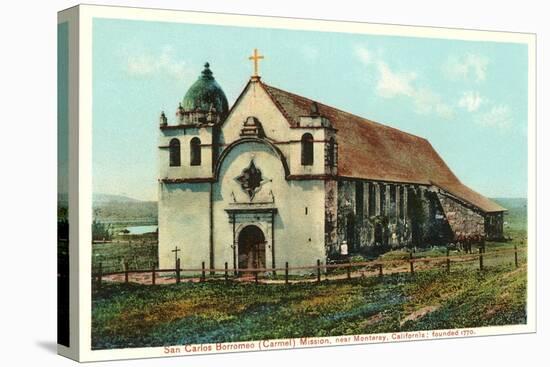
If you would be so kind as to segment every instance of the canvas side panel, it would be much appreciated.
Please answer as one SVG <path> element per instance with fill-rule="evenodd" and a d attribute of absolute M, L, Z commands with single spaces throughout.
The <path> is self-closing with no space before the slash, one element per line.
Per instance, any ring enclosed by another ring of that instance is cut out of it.
<path fill-rule="evenodd" d="M 69 158 L 69 134 L 68 111 L 68 55 L 69 39 L 68 22 L 58 23 L 57 77 L 58 89 L 57 112 L 58 117 L 57 138 L 57 160 L 58 164 L 57 181 L 58 194 L 57 223 L 58 250 L 57 300 L 58 304 L 57 323 L 57 343 L 70 348 L 69 303 L 70 292 L 69 287 L 69 222 L 68 218 Z"/>
<path fill-rule="evenodd" d="M 58 115 L 57 149 L 58 161 L 58 243 L 57 247 L 58 257 L 57 295 L 58 299 L 57 330 L 58 353 L 72 359 L 78 360 L 78 327 L 79 323 L 78 298 L 78 187 L 78 156 L 77 152 L 78 130 L 78 8 L 74 7 L 58 13 L 57 75 L 58 91 L 57 111 Z"/>

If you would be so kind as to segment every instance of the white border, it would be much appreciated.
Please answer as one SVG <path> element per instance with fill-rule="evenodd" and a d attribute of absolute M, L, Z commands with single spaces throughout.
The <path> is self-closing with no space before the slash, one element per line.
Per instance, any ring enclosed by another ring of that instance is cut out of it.
<path fill-rule="evenodd" d="M 527 309 L 528 325 L 475 328 L 476 336 L 536 332 L 536 221 L 536 163 L 535 159 L 536 149 L 535 121 L 536 113 L 535 99 L 536 65 L 536 36 L 532 34 L 411 26 L 403 26 L 318 20 L 221 14 L 152 9 L 80 5 L 79 9 L 80 17 L 80 74 L 79 105 L 80 143 L 78 151 L 80 155 L 79 170 L 80 189 L 79 202 L 80 255 L 79 262 L 80 274 L 91 274 L 92 170 L 92 32 L 92 17 L 167 22 L 178 22 L 252 27 L 296 29 L 318 31 L 407 36 L 467 40 L 522 43 L 528 45 L 528 89 L 529 93 L 528 110 L 529 192 L 528 197 L 528 305 Z M 164 357 L 163 348 L 134 348 L 91 351 L 91 283 L 89 277 L 84 276 L 79 279 L 80 326 L 79 335 L 79 361 L 107 360 L 137 358 Z"/>

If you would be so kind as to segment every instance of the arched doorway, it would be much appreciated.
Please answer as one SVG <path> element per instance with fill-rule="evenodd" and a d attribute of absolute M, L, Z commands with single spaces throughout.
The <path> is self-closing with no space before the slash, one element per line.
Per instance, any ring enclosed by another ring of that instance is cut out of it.
<path fill-rule="evenodd" d="M 382 245 L 383 243 L 383 227 L 381 223 L 377 223 L 375 224 L 374 233 L 374 241 L 376 245 Z"/>
<path fill-rule="evenodd" d="M 266 261 L 265 246 L 265 237 L 261 229 L 254 225 L 248 225 L 240 231 L 238 238 L 238 269 L 265 268 Z"/>
<path fill-rule="evenodd" d="M 355 217 L 353 213 L 349 213 L 346 218 L 346 238 L 348 246 L 349 251 L 353 252 L 357 249 L 355 247 L 356 239 L 355 218 Z"/>

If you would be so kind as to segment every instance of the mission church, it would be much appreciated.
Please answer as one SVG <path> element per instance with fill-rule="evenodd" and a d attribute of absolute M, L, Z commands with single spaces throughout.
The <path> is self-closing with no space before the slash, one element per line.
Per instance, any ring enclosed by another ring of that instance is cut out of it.
<path fill-rule="evenodd" d="M 169 124 L 164 111 L 160 117 L 158 153 L 159 268 L 174 268 L 174 254 L 180 258 L 184 268 L 200 268 L 203 262 L 211 269 L 223 269 L 226 262 L 234 269 L 283 267 L 286 261 L 292 266 L 312 266 L 319 259 L 323 264 L 338 258 L 346 246 L 349 254 L 364 253 L 372 249 L 447 243 L 470 237 L 498 240 L 503 237 L 503 214 L 507 210 L 464 185 L 453 173 L 427 140 L 266 84 L 258 74 L 258 61 L 264 57 L 253 51 L 254 73 L 231 108 L 222 89 L 215 79 L 208 63 L 197 80 L 189 89 L 177 109 L 175 122 Z"/>

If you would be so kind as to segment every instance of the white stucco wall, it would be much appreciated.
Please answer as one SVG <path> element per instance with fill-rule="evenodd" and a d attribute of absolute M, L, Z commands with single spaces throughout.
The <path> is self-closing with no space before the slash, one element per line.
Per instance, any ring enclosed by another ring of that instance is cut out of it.
<path fill-rule="evenodd" d="M 167 178 L 171 179 L 182 178 L 206 178 L 212 176 L 212 127 L 202 127 L 161 130 L 158 141 L 159 147 L 159 159 L 158 163 L 159 171 L 159 178 Z M 180 140 L 180 148 L 181 166 L 171 167 L 169 164 L 169 143 L 174 137 Z M 201 165 L 195 166 L 191 166 L 190 161 L 190 142 L 194 137 L 198 137 L 201 142 Z"/>
<path fill-rule="evenodd" d="M 247 117 L 252 116 L 256 117 L 261 123 L 266 134 L 272 141 L 279 142 L 288 141 L 289 124 L 262 87 L 257 83 L 251 83 L 243 93 L 239 101 L 237 106 L 232 109 L 230 114 L 222 125 L 221 139 L 223 144 L 228 144 L 241 138 L 240 134 L 243 124 Z"/>
<path fill-rule="evenodd" d="M 325 163 L 324 159 L 325 143 L 324 143 L 326 131 L 322 129 L 295 128 L 290 131 L 289 158 L 289 163 L 290 173 L 293 175 L 321 175 L 325 173 Z M 313 136 L 314 144 L 314 160 L 313 165 L 301 165 L 301 139 L 303 134 L 309 133 Z"/>
<path fill-rule="evenodd" d="M 257 83 L 251 83 L 243 93 L 236 107 L 232 109 L 231 113 L 222 126 L 221 137 L 222 143 L 226 146 L 241 138 L 240 134 L 245 120 L 250 116 L 256 117 L 260 122 L 268 139 L 280 149 L 287 158 L 291 175 L 316 175 L 325 173 L 324 158 L 324 141 L 327 133 L 325 129 L 313 128 L 291 128 L 288 122 L 264 89 Z M 301 166 L 301 136 L 306 133 L 311 133 L 314 139 L 314 164 L 310 166 Z"/>
<path fill-rule="evenodd" d="M 275 267 L 284 267 L 285 262 L 289 261 L 289 266 L 297 266 L 314 265 L 317 259 L 325 262 L 324 233 L 324 181 L 289 181 L 285 179 L 283 166 L 279 157 L 268 145 L 257 142 L 249 142 L 235 146 L 226 156 L 221 167 L 219 181 L 214 184 L 214 226 L 215 266 L 222 269 L 226 261 L 231 269 L 233 265 L 233 227 L 226 209 L 239 208 L 247 206 L 251 209 L 262 207 L 275 207 L 277 211 L 275 218 Z M 273 248 L 270 217 L 264 214 L 239 216 L 236 225 L 235 235 L 248 224 L 257 224 L 262 230 L 266 239 L 266 265 L 271 266 Z M 262 173 L 262 177 L 266 182 L 251 201 L 235 179 L 250 163 L 252 159 Z"/>
<path fill-rule="evenodd" d="M 203 260 L 209 266 L 209 243 L 210 225 L 209 218 L 210 196 L 210 183 L 188 183 L 184 184 L 159 184 L 159 268 L 175 268 L 175 263 L 173 249 L 177 247 L 183 250 L 179 253 L 182 268 L 200 268 Z"/>

